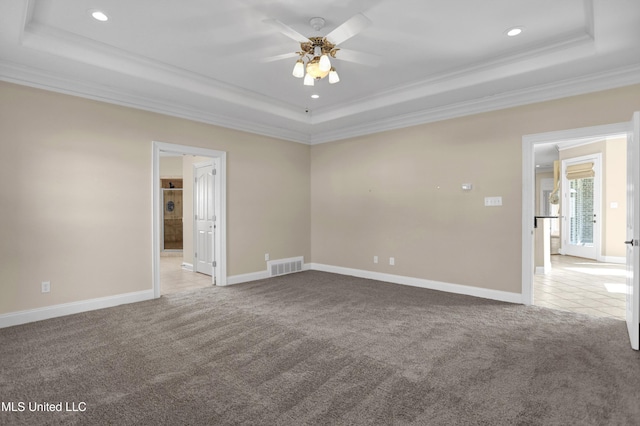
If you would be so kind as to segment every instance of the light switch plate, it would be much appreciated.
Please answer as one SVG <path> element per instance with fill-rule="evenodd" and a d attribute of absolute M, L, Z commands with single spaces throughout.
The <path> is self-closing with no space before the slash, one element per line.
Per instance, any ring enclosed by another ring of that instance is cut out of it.
<path fill-rule="evenodd" d="M 502 197 L 500 196 L 495 196 L 491 197 L 485 197 L 484 200 L 484 205 L 487 206 L 491 207 L 496 206 L 502 206 Z"/>

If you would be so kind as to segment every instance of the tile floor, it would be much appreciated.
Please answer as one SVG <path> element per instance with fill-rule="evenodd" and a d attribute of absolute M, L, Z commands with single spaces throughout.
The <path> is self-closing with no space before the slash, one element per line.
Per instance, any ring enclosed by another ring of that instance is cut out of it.
<path fill-rule="evenodd" d="M 160 258 L 160 280 L 161 294 L 169 294 L 206 287 L 212 285 L 211 276 L 182 269 L 182 261 L 183 259 L 181 255 L 162 255 Z"/>
<path fill-rule="evenodd" d="M 625 292 L 625 280 L 626 269 L 625 265 L 599 262 L 570 256 L 555 255 L 551 257 L 552 268 L 551 273 L 534 275 L 534 305 L 592 315 L 625 320 L 626 297 Z"/>

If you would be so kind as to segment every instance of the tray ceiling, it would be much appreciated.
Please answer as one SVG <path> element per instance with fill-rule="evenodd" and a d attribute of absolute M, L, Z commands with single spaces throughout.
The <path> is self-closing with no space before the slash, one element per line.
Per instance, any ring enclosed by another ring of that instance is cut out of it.
<path fill-rule="evenodd" d="M 437 0 L 371 1 L 239 0 L 229 1 L 187 0 L 178 2 L 94 0 L 31 0 L 0 3 L 0 79 L 135 107 L 295 141 L 312 144 L 495 109 L 632 84 L 640 82 L 640 2 L 629 0 L 489 0 Z M 275 18 L 307 37 L 323 36 L 357 13 L 363 13 L 373 24 L 338 47 L 379 56 L 380 65 L 371 66 L 340 60 L 340 51 L 333 62 L 340 75 L 341 83 L 330 85 L 325 79 L 308 88 L 291 75 L 296 57 L 266 63 L 263 59 L 300 50 L 298 44 L 264 21 Z M 327 23 L 320 32 L 310 28 L 309 18 L 321 16 Z M 91 18 L 91 10 L 102 10 L 110 19 L 105 23 Z M 520 36 L 507 37 L 506 30 L 516 26 L 524 28 Z"/>

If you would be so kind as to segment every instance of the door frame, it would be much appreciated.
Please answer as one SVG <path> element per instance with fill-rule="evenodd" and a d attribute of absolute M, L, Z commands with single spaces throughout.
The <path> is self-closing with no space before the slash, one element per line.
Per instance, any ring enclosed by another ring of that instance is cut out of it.
<path fill-rule="evenodd" d="M 595 225 L 593 229 L 593 249 L 595 253 L 593 260 L 599 261 L 603 261 L 602 250 L 602 220 L 603 204 L 602 189 L 603 185 L 602 172 L 602 153 L 595 153 L 582 156 L 564 159 L 561 161 L 560 176 L 561 181 L 560 185 L 563 204 L 565 206 L 568 190 L 568 180 L 566 174 L 566 170 L 569 165 L 584 163 L 589 161 L 593 161 L 595 174 L 594 189 L 594 201 Z M 560 253 L 565 255 L 569 246 L 567 237 L 570 232 L 569 216 L 563 213 L 567 210 L 563 209 L 561 219 L 562 222 L 560 235 L 561 239 L 561 248 Z M 574 252 L 572 256 L 590 258 Z"/>
<path fill-rule="evenodd" d="M 214 244 L 217 244 L 216 258 L 217 266 L 217 285 L 227 285 L 227 260 L 226 223 L 226 152 L 204 148 L 174 144 L 156 141 L 152 141 L 152 253 L 152 286 L 155 299 L 160 297 L 160 228 L 161 222 L 160 199 L 160 153 L 164 152 L 181 155 L 182 154 L 214 158 L 214 163 L 217 167 L 217 177 L 214 188 L 217 203 L 215 209 L 218 227 Z"/>
<path fill-rule="evenodd" d="M 533 305 L 534 245 L 535 186 L 535 156 L 534 145 L 583 140 L 581 139 L 604 138 L 614 135 L 629 134 L 629 122 L 619 123 L 558 131 L 526 135 L 522 136 L 522 223 L 521 227 L 522 233 L 521 237 L 522 243 L 522 263 L 521 280 L 522 302 L 526 305 Z"/>

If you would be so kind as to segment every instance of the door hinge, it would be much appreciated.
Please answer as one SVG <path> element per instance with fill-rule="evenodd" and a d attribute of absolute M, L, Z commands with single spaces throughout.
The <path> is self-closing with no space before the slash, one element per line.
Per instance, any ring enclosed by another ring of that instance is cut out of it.
<path fill-rule="evenodd" d="M 196 251 L 194 254 L 195 259 L 196 258 L 197 258 L 198 255 Z"/>
<path fill-rule="evenodd" d="M 212 264 L 213 267 L 216 267 L 217 266 L 217 262 L 215 261 L 213 261 Z"/>
<path fill-rule="evenodd" d="M 195 218 L 195 220 L 198 220 L 198 216 L 196 213 Z"/>
<path fill-rule="evenodd" d="M 217 174 L 217 170 L 215 169 L 213 169 L 212 172 L 213 175 L 216 175 Z"/>

